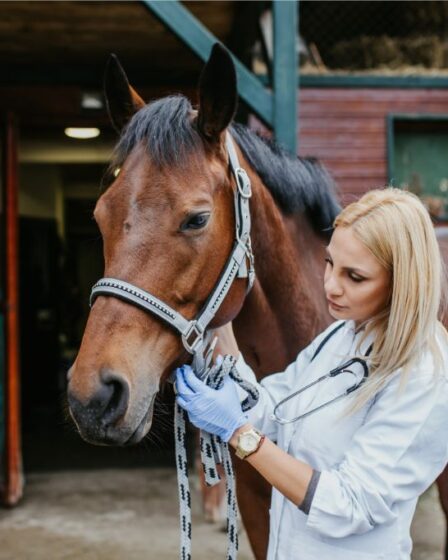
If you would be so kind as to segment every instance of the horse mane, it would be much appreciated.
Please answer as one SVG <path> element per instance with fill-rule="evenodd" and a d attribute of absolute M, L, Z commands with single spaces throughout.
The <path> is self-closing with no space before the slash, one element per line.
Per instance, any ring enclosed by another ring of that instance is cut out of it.
<path fill-rule="evenodd" d="M 230 127 L 231 134 L 242 151 L 249 164 L 259 176 L 272 195 L 277 205 L 285 215 L 292 215 L 299 212 L 306 212 L 314 228 L 320 233 L 331 228 L 334 219 L 340 210 L 335 193 L 334 183 L 326 170 L 316 159 L 296 157 L 287 152 L 273 142 L 262 138 L 241 124 L 233 123 Z M 123 130 L 105 177 L 112 178 L 112 171 L 121 166 L 134 147 L 141 143 L 145 145 L 152 160 L 160 166 L 178 166 L 185 165 L 189 159 L 199 152 L 205 153 L 204 143 L 199 133 L 192 124 L 192 107 L 190 102 L 185 96 L 177 95 L 163 98 L 150 103 L 138 111 Z M 106 191 L 109 181 L 104 180 L 101 191 Z"/>
<path fill-rule="evenodd" d="M 341 209 L 336 198 L 334 182 L 325 168 L 316 158 L 305 158 L 292 155 L 273 141 L 261 137 L 241 124 L 233 123 L 231 127 L 232 134 L 248 162 L 269 190 L 277 204 L 285 215 L 290 215 L 300 212 L 305 212 L 309 215 L 312 225 L 319 231 L 331 228 L 333 221 Z"/>

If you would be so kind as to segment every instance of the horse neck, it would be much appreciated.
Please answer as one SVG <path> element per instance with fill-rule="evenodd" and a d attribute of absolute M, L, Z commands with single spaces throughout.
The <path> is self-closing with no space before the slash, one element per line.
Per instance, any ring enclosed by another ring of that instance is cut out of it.
<path fill-rule="evenodd" d="M 251 216 L 252 222 L 251 235 L 257 276 L 255 283 L 234 323 L 235 334 L 245 359 L 260 376 L 284 369 L 295 357 L 330 321 L 324 296 L 323 285 L 324 240 L 314 232 L 305 213 L 286 218 L 278 208 L 268 190 L 256 175 L 250 174 L 252 183 Z"/>

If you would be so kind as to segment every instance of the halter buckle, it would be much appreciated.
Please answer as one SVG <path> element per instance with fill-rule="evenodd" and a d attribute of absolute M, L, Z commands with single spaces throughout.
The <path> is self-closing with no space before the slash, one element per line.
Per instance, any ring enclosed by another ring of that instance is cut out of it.
<path fill-rule="evenodd" d="M 182 334 L 182 341 L 185 348 L 190 354 L 195 354 L 198 347 L 202 342 L 203 336 L 203 331 L 197 324 L 194 320 L 190 325 L 185 334 Z M 190 339 L 192 335 L 195 337 L 192 341 Z"/>

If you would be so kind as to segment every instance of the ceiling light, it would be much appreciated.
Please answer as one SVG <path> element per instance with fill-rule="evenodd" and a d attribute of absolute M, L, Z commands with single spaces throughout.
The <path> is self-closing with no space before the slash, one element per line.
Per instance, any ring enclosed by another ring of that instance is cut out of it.
<path fill-rule="evenodd" d="M 84 127 L 80 128 L 72 127 L 67 127 L 64 131 L 67 136 L 71 138 L 80 139 L 91 139 L 100 136 L 100 129 L 96 128 L 90 128 Z"/>
<path fill-rule="evenodd" d="M 96 110 L 102 109 L 104 104 L 103 103 L 102 95 L 100 93 L 92 92 L 83 92 L 81 98 L 81 106 L 83 109 Z"/>

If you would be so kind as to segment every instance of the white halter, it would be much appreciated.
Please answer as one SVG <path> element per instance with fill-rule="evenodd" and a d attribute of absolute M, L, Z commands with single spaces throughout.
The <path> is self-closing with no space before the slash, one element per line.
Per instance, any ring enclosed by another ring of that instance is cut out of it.
<path fill-rule="evenodd" d="M 189 321 L 178 312 L 152 294 L 124 281 L 113 278 L 102 278 L 93 286 L 90 298 L 91 307 L 98 295 L 110 295 L 122 299 L 158 316 L 179 332 L 185 349 L 191 354 L 200 353 L 204 344 L 204 335 L 207 328 L 226 296 L 235 278 L 248 278 L 248 290 L 252 288 L 255 277 L 254 262 L 250 237 L 250 228 L 251 224 L 249 206 L 249 200 L 252 194 L 250 180 L 245 170 L 240 167 L 231 135 L 227 132 L 226 141 L 230 167 L 236 182 L 235 197 L 235 218 L 236 230 L 234 246 L 221 275 L 214 289 L 208 298 L 204 306 L 195 319 Z"/>

